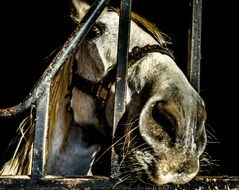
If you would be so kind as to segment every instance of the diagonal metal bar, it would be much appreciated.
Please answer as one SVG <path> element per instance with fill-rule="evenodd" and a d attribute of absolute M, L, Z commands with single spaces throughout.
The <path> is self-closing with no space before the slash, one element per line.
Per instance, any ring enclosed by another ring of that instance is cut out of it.
<path fill-rule="evenodd" d="M 120 14 L 119 21 L 119 29 L 118 42 L 117 63 L 117 71 L 115 89 L 115 97 L 114 112 L 113 129 L 112 133 L 113 143 L 114 141 L 114 135 L 119 122 L 126 110 L 126 103 L 125 99 L 126 95 L 126 80 L 127 72 L 128 58 L 129 40 L 130 36 L 131 8 L 131 0 L 121 0 Z M 116 155 L 113 148 L 112 147 L 111 168 L 111 173 L 113 177 L 117 172 L 117 160 Z"/>
<path fill-rule="evenodd" d="M 19 104 L 10 108 L 0 109 L 0 117 L 9 117 L 14 116 L 24 111 L 37 101 L 38 98 L 41 97 L 43 92 L 44 92 L 45 84 L 52 80 L 52 79 L 55 75 L 60 69 L 66 61 L 70 55 L 74 52 L 86 35 L 93 25 L 96 20 L 99 16 L 108 3 L 110 1 L 108 0 L 98 0 L 94 2 L 94 3 L 71 35 L 63 46 L 64 47 L 60 50 L 51 63 L 30 92 L 28 97 L 27 97 Z"/>

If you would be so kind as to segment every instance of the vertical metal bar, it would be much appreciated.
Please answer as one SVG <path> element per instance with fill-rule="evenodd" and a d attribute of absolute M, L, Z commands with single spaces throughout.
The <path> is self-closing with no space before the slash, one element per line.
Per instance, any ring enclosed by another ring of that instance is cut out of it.
<path fill-rule="evenodd" d="M 202 0 L 190 0 L 191 6 L 191 24 L 189 30 L 189 37 L 188 48 L 189 46 L 188 53 L 188 77 L 190 82 L 195 89 L 199 92 L 200 92 L 200 73 L 201 53 L 201 34 L 202 14 Z"/>
<path fill-rule="evenodd" d="M 121 10 L 120 14 L 119 31 L 118 44 L 117 63 L 117 67 L 116 86 L 115 99 L 114 116 L 114 120 L 113 127 L 114 125 L 113 135 L 117 126 L 120 119 L 124 113 L 125 111 L 125 105 L 126 85 L 127 66 L 128 62 L 128 50 L 129 46 L 130 30 L 130 25 L 131 15 L 130 17 L 131 11 L 131 0 L 122 0 L 121 3 Z"/>
<path fill-rule="evenodd" d="M 33 151 L 32 174 L 32 178 L 34 179 L 38 179 L 43 177 L 45 173 L 45 160 L 44 158 L 46 146 L 45 147 L 46 137 L 46 132 L 48 124 L 48 117 L 50 90 L 50 82 L 48 82 L 47 84 L 46 82 L 45 90 L 42 95 L 38 100 L 36 106 L 36 119 L 35 134 Z"/>
<path fill-rule="evenodd" d="M 125 99 L 126 95 L 126 78 L 127 74 L 128 56 L 129 43 L 130 33 L 131 11 L 131 0 L 121 0 L 120 14 L 119 21 L 119 28 L 118 43 L 117 64 L 117 74 L 116 78 L 115 95 L 114 116 L 113 127 L 112 137 L 114 138 L 114 134 L 116 130 L 118 124 L 126 109 L 126 103 Z M 112 148 L 111 167 L 111 173 L 113 177 L 115 173 L 116 171 L 117 173 L 117 162 L 115 155 L 116 156 L 113 149 Z"/>

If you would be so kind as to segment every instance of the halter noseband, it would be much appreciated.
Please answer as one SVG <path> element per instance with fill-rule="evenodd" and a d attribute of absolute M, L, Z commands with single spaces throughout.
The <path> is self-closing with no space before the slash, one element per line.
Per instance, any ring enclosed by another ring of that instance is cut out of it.
<path fill-rule="evenodd" d="M 98 82 L 91 81 L 87 79 L 84 78 L 77 73 L 77 64 L 76 60 L 74 60 L 72 68 L 73 72 L 71 84 L 71 88 L 75 87 L 79 90 L 91 96 L 95 99 L 96 105 L 96 110 L 98 117 L 98 118 L 102 120 L 100 121 L 104 128 L 108 131 L 107 129 L 108 123 L 107 125 L 106 117 L 104 112 L 106 105 L 106 103 L 109 97 L 111 86 L 115 83 L 116 79 L 116 72 L 117 68 L 116 65 L 112 66 L 104 77 Z M 173 59 L 175 58 L 174 57 L 172 53 L 166 48 L 158 45 L 146 45 L 146 46 L 139 48 L 141 47 L 134 47 L 128 56 L 128 67 L 130 67 L 136 63 L 138 61 L 149 53 L 157 52 L 168 55 L 169 56 Z"/>

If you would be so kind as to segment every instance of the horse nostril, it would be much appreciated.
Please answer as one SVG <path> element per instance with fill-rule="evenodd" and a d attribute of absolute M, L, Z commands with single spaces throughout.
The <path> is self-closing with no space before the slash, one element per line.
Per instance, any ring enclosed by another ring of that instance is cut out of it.
<path fill-rule="evenodd" d="M 161 127 L 164 132 L 166 133 L 170 140 L 169 142 L 171 145 L 175 143 L 176 137 L 176 127 L 175 123 L 176 123 L 171 114 L 166 111 L 163 106 L 163 103 L 160 102 L 155 105 L 152 110 L 152 116 L 153 120 L 157 123 L 159 127 Z"/>

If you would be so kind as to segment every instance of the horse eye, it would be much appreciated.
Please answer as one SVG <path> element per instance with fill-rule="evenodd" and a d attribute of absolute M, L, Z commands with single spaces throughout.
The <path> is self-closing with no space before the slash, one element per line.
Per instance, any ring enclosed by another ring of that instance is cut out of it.
<path fill-rule="evenodd" d="M 102 35 L 103 33 L 103 28 L 99 25 L 97 24 L 96 23 L 88 33 L 87 36 L 88 39 L 93 40 L 93 39 L 98 37 Z"/>

